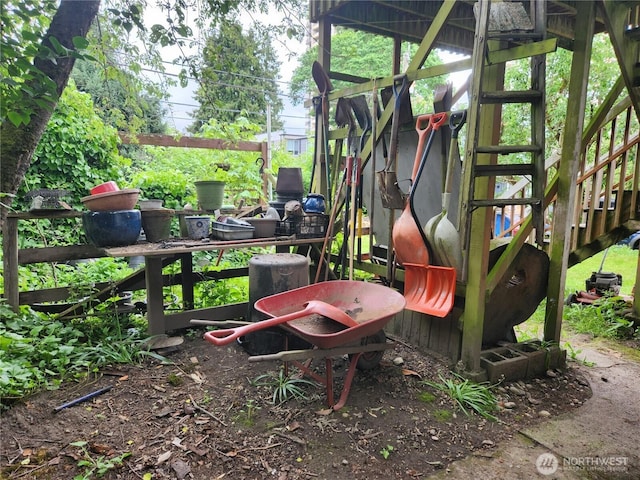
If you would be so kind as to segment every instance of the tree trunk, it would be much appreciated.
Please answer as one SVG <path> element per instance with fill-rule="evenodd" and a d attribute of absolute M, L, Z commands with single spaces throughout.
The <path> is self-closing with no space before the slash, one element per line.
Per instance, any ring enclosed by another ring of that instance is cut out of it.
<path fill-rule="evenodd" d="M 0 150 L 2 155 L 0 170 L 0 192 L 13 195 L 17 192 L 31 163 L 32 157 L 55 107 L 69 79 L 75 60 L 69 57 L 57 57 L 53 61 L 38 58 L 34 59 L 34 66 L 50 78 L 56 84 L 55 101 L 48 107 L 38 107 L 33 110 L 29 124 L 16 127 L 7 119 L 0 126 Z M 60 44 L 69 49 L 74 49 L 72 38 L 77 37 L 86 37 L 92 22 L 98 13 L 100 0 L 62 0 L 43 40 L 43 45 L 51 47 L 50 38 L 55 38 Z M 3 196 L 0 200 L 0 230 L 4 225 L 8 210 L 3 204 L 10 205 L 12 197 Z"/>

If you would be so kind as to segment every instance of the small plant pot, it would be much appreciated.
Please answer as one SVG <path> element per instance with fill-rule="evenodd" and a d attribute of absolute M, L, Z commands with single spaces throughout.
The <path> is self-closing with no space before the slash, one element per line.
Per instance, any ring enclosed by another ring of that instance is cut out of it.
<path fill-rule="evenodd" d="M 209 181 L 198 181 L 194 182 L 196 190 L 198 204 L 201 210 L 210 211 L 214 211 L 221 208 L 223 203 L 224 195 L 225 182 L 221 181 L 211 180 Z"/>
<path fill-rule="evenodd" d="M 211 229 L 211 218 L 208 216 L 185 216 L 184 218 L 186 225 L 188 234 L 188 238 L 195 240 L 200 240 L 209 237 Z"/>
<path fill-rule="evenodd" d="M 163 200 L 159 199 L 149 199 L 145 200 L 139 200 L 138 203 L 140 210 L 154 210 L 163 208 Z"/>
<path fill-rule="evenodd" d="M 159 242 L 167 239 L 171 237 L 171 232 L 172 222 L 174 215 L 174 210 L 168 209 L 154 209 L 152 210 L 141 210 L 142 225 L 147 241 L 152 242 Z"/>

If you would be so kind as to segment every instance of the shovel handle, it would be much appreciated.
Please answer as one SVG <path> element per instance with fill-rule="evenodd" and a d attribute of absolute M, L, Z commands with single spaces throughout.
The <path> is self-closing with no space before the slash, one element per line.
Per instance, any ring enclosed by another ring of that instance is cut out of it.
<path fill-rule="evenodd" d="M 356 321 L 344 312 L 331 304 L 317 300 L 306 302 L 304 309 L 284 315 L 261 321 L 235 328 L 216 330 L 206 332 L 204 336 L 205 340 L 217 346 L 223 346 L 231 343 L 239 337 L 255 331 L 261 330 L 275 326 L 316 313 L 349 327 L 359 325 Z"/>
<path fill-rule="evenodd" d="M 467 114 L 467 110 L 460 110 L 462 111 L 451 112 L 449 119 L 449 126 L 452 132 L 452 137 L 457 138 L 460 131 L 466 122 Z"/>

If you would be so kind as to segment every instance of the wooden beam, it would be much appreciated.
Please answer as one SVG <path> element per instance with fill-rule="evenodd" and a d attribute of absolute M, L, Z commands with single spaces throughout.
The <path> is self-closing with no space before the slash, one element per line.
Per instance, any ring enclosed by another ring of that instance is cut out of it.
<path fill-rule="evenodd" d="M 420 45 L 407 69 L 408 72 L 417 70 L 421 68 L 429 54 L 435 46 L 435 42 L 447 21 L 457 2 L 456 0 L 450 0 L 448 1 L 444 1 L 433 20 Z"/>
<path fill-rule="evenodd" d="M 480 371 L 480 355 L 482 344 L 486 299 L 486 279 L 489 255 L 489 236 L 486 231 L 491 218 L 491 209 L 482 209 L 469 212 L 470 218 L 460 223 L 467 225 L 462 230 L 465 253 L 464 265 L 461 277 L 462 282 L 466 282 L 465 305 L 462 317 L 463 330 L 461 352 L 461 360 L 464 370 L 472 374 Z M 484 105 L 481 110 L 479 99 L 482 90 L 497 90 L 501 69 L 504 73 L 504 64 L 485 67 L 485 53 L 487 49 L 486 34 L 488 28 L 490 5 L 490 0 L 480 0 L 476 24 L 472 74 L 474 79 L 471 86 L 467 142 L 464 157 L 461 192 L 461 202 L 465 203 L 470 201 L 471 183 L 475 181 L 473 170 L 475 150 L 479 143 L 491 145 L 494 135 L 495 113 L 501 110 L 495 105 Z M 487 176 L 477 180 L 475 189 L 479 197 L 487 198 L 490 180 Z M 467 245 L 466 238 L 470 239 Z"/>
<path fill-rule="evenodd" d="M 557 51 L 557 38 L 551 38 L 545 40 L 515 47 L 512 48 L 499 50 L 494 52 L 489 52 L 487 56 L 487 63 L 492 64 L 501 63 L 518 59 L 527 58 L 538 55 L 543 55 Z"/>
<path fill-rule="evenodd" d="M 627 18 L 630 6 L 618 0 L 604 0 L 602 3 L 604 13 L 604 19 L 607 30 L 622 72 L 622 76 L 632 101 L 638 119 L 640 122 L 640 86 L 636 83 L 638 80 L 635 76 L 634 71 L 637 67 L 640 51 L 640 42 L 634 39 L 629 38 L 625 33 L 627 28 Z M 578 28 L 576 23 L 576 35 L 578 35 Z"/>
<path fill-rule="evenodd" d="M 129 133 L 119 132 L 120 140 L 125 144 L 133 144 L 168 147 L 193 148 L 255 152 L 263 153 L 263 142 L 255 142 L 243 141 L 233 142 L 226 140 L 181 136 L 183 137 L 175 137 L 167 135 L 147 134 L 140 134 L 132 137 Z"/>
<path fill-rule="evenodd" d="M 555 205 L 551 242 L 551 250 L 544 330 L 544 340 L 558 342 L 560 338 L 567 266 L 570 249 L 572 214 L 574 210 L 577 173 L 579 164 L 578 159 L 582 149 L 582 137 L 590 63 L 592 42 L 594 33 L 595 9 L 595 2 L 577 2 L 578 13 L 577 17 L 575 45 L 570 74 L 569 93 L 566 118 L 573 120 L 565 123 L 558 178 L 558 198 Z"/>

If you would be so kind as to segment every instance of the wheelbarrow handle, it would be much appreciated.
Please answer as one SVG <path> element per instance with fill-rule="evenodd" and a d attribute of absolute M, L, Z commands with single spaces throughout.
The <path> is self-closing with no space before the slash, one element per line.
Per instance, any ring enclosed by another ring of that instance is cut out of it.
<path fill-rule="evenodd" d="M 313 300 L 306 303 L 304 309 L 284 315 L 243 326 L 235 328 L 209 331 L 205 333 L 204 339 L 217 346 L 223 346 L 232 342 L 243 335 L 268 328 L 313 314 L 318 314 L 342 324 L 347 327 L 357 326 L 358 322 L 341 310 L 334 306 L 325 302 L 317 300 Z"/>

